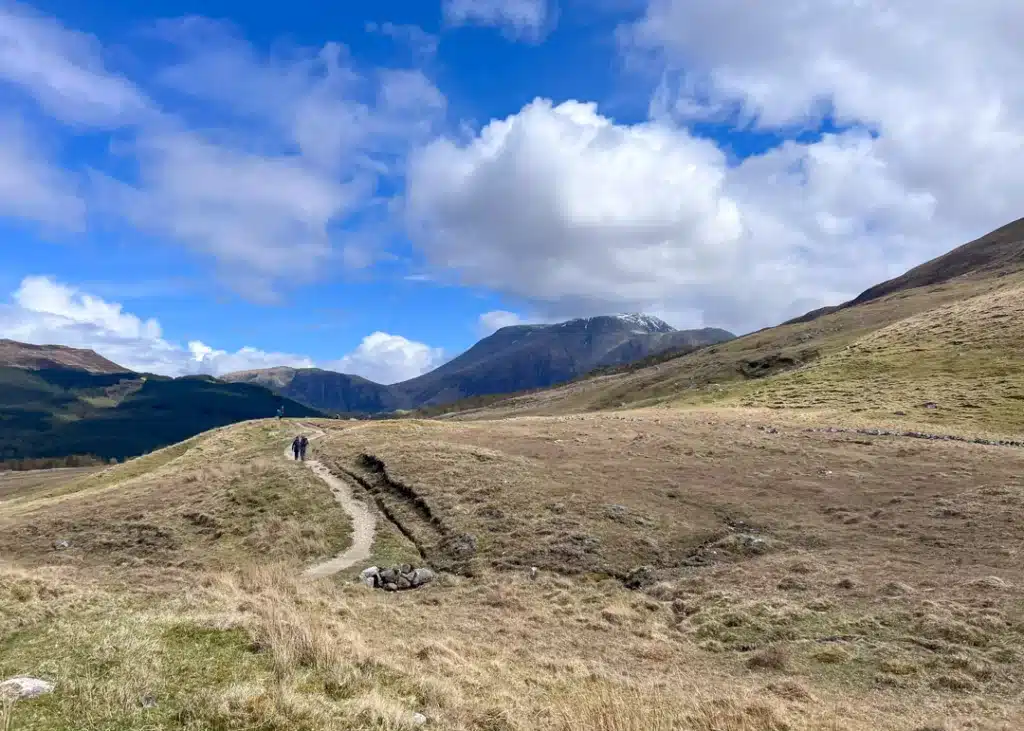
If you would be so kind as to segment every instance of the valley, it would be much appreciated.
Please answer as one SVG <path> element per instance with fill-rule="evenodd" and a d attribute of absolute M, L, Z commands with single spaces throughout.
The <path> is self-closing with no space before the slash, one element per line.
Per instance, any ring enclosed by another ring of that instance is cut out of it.
<path fill-rule="evenodd" d="M 0 705 L 4 729 L 174 729 L 540 731 L 1010 731 L 1024 726 L 1024 567 L 1024 446 L 1021 233 L 1019 222 L 870 290 L 853 301 L 759 332 L 514 396 L 457 403 L 436 418 L 332 419 L 286 411 L 285 419 L 238 417 L 119 465 L 0 475 L 0 678 L 31 675 L 54 683 L 53 693 Z M 380 591 L 359 581 L 364 568 L 429 568 L 437 578 L 413 591 Z M 264 386 L 180 378 L 208 389 L 243 388 L 273 402 Z M 311 437 L 308 465 L 292 460 L 285 451 L 299 433 Z M 21 367 L 21 384 L 55 376 Z"/>

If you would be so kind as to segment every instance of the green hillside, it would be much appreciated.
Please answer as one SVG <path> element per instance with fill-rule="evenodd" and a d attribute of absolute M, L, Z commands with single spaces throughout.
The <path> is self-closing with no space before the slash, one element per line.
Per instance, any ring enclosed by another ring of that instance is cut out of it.
<path fill-rule="evenodd" d="M 0 367 L 0 460 L 87 455 L 121 459 L 141 454 L 217 427 L 251 419 L 273 416 L 282 403 L 288 416 L 319 416 L 318 412 L 258 386 L 224 383 L 208 377 L 171 378 L 131 373 L 91 373 L 77 369 L 48 369 L 32 371 L 21 368 Z"/>

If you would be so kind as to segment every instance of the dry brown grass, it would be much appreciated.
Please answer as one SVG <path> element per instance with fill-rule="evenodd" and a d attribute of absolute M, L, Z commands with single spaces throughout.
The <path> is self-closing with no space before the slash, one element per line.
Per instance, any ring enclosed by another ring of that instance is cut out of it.
<path fill-rule="evenodd" d="M 1024 537 L 1014 515 L 1024 495 L 1020 476 L 1024 455 L 1020 450 L 899 438 L 807 432 L 810 423 L 775 413 L 752 410 L 657 411 L 477 422 L 388 422 L 339 426 L 328 424 L 329 436 L 319 447 L 337 469 L 363 473 L 359 455 L 371 452 L 383 461 L 393 479 L 407 485 L 447 532 L 477 536 L 477 559 L 495 568 L 539 566 L 561 571 L 596 571 L 620 576 L 641 565 L 668 570 L 764 563 L 780 552 L 807 551 L 809 556 L 841 555 L 857 557 L 849 569 L 830 578 L 866 591 L 871 566 L 900 567 L 886 576 L 899 576 L 903 567 L 916 578 L 948 578 L 950 566 L 971 579 L 1000 575 L 1017 585 L 1022 577 L 1010 545 Z M 439 552 L 436 529 L 417 512 L 406 510 L 411 529 L 422 533 L 425 549 Z M 394 491 L 385 496 L 400 508 L 410 501 Z M 757 536 L 759 542 L 736 538 L 737 534 Z"/>
<path fill-rule="evenodd" d="M 934 430 L 947 426 L 975 424 L 1006 433 L 1018 432 L 1024 421 L 1024 331 L 1019 324 L 1024 318 L 1024 288 L 1011 287 L 950 303 L 904 319 L 873 332 L 795 372 L 754 384 L 740 400 L 745 405 L 781 408 L 854 409 L 866 417 L 875 416 L 891 419 L 899 411 Z M 935 403 L 938 408 L 924 409 L 925 403 Z"/>
<path fill-rule="evenodd" d="M 348 544 L 348 518 L 337 510 L 329 492 L 310 471 L 284 462 L 270 436 L 275 427 L 267 423 L 222 430 L 62 485 L 52 481 L 8 494 L 0 518 L 0 555 L 27 563 L 41 562 L 74 565 L 175 566 L 185 568 L 231 566 L 241 557 L 260 555 L 269 560 L 286 560 L 301 563 L 338 552 Z M 57 541 L 67 541 L 69 548 L 57 548 Z"/>
<path fill-rule="evenodd" d="M 0 472 L 0 502 L 11 496 L 21 496 L 31 492 L 44 491 L 50 488 L 60 487 L 101 470 L 103 467 L 83 467 L 79 468 L 63 468 L 23 471 Z"/>
<path fill-rule="evenodd" d="M 256 423 L 222 431 L 121 484 L 108 472 L 64 489 L 7 501 L 0 550 L 17 552 L 17 564 L 0 564 L 0 676 L 35 673 L 58 681 L 57 694 L 13 708 L 13 729 L 60 729 L 413 729 L 420 712 L 431 727 L 453 731 L 621 731 L 671 729 L 690 731 L 919 731 L 930 728 L 1010 731 L 1024 724 L 1020 699 L 1024 572 L 1015 553 L 1024 542 L 1022 452 L 989 447 L 804 432 L 806 421 L 752 411 L 631 413 L 473 423 L 319 423 L 328 435 L 314 444 L 317 457 L 367 477 L 363 452 L 376 454 L 405 492 L 382 488 L 381 501 L 430 555 L 450 550 L 450 536 L 475 535 L 474 578 L 448 575 L 419 591 L 388 594 L 343 580 L 305 581 L 296 570 L 308 549 L 285 534 L 260 538 L 242 504 L 227 500 L 233 474 L 223 463 L 237 457 L 250 464 L 241 480 L 254 493 L 295 493 L 315 502 L 303 516 L 327 525 L 338 509 L 301 481 L 302 468 L 276 459 L 295 426 Z M 137 544 L 98 548 L 124 522 L 122 502 L 175 531 L 181 543 L 160 558 Z M 66 515 L 89 520 L 75 539 L 83 554 L 70 561 L 39 543 L 39 555 L 5 537 L 30 525 L 52 526 Z M 249 526 L 248 540 L 208 536 L 176 521 L 185 504 L 232 526 Z M 380 556 L 403 549 L 397 528 L 379 540 Z M 635 591 L 622 586 L 640 564 L 651 568 Z M 264 526 L 287 501 L 265 502 Z M 524 568 L 543 566 L 535 582 Z M 282 486 L 280 469 L 296 480 Z"/>

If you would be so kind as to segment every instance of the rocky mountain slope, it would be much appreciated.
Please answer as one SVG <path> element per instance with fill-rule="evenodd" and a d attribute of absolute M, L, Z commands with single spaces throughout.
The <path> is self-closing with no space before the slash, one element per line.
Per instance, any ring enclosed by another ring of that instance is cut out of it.
<path fill-rule="evenodd" d="M 222 376 L 221 380 L 230 383 L 244 383 L 261 386 L 301 403 L 335 413 L 377 413 L 407 408 L 408 401 L 391 387 L 375 383 L 360 377 L 316 368 L 302 369 L 280 367 L 269 369 L 242 371 Z"/>
<path fill-rule="evenodd" d="M 234 373 L 221 377 L 224 381 L 259 384 L 311 407 L 345 413 L 375 413 L 448 403 L 469 397 L 508 393 L 550 386 L 571 380 L 597 368 L 624 364 L 658 353 L 671 350 L 688 350 L 726 341 L 734 337 L 730 332 L 714 328 L 678 331 L 659 319 L 645 315 L 628 314 L 577 319 L 553 325 L 520 325 L 506 327 L 483 339 L 462 354 L 431 372 L 405 382 L 386 386 L 354 376 L 316 369 L 277 368 Z"/>

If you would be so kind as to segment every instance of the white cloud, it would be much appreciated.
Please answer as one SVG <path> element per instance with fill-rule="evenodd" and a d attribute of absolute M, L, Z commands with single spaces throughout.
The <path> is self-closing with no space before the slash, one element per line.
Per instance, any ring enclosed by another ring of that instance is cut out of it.
<path fill-rule="evenodd" d="M 623 34 L 631 48 L 654 49 L 666 70 L 656 109 L 684 123 L 711 115 L 791 135 L 800 127 L 816 129 L 825 114 L 855 130 L 808 144 L 789 143 L 783 148 L 745 162 L 733 177 L 737 193 L 747 198 L 754 227 L 772 226 L 771 235 L 784 238 L 795 253 L 811 248 L 811 260 L 834 257 L 855 267 L 850 276 L 830 283 L 844 290 L 874 283 L 873 275 L 895 272 L 1015 219 L 1024 208 L 1024 89 L 1015 81 L 1024 73 L 1024 62 L 1014 30 L 1024 25 L 1024 6 L 1010 0 L 986 0 L 968 5 L 951 1 L 898 0 L 886 3 L 857 3 L 840 0 L 773 7 L 734 0 L 651 0 L 644 18 Z"/>
<path fill-rule="evenodd" d="M 555 21 L 554 13 L 549 6 L 549 0 L 444 0 L 443 9 L 446 22 L 452 26 L 471 25 L 491 26 L 501 28 L 506 35 L 514 39 L 538 41 L 552 29 Z"/>
<path fill-rule="evenodd" d="M 431 58 L 436 54 L 438 45 L 438 37 L 427 32 L 417 25 L 397 24 L 390 22 L 379 23 L 373 22 L 367 22 L 366 27 L 367 33 L 376 33 L 390 38 L 396 42 L 407 45 L 418 57 L 425 59 Z"/>
<path fill-rule="evenodd" d="M 21 309 L 41 315 L 52 316 L 75 324 L 95 326 L 117 337 L 128 339 L 157 339 L 161 337 L 161 328 L 154 318 L 144 321 L 134 315 L 123 312 L 120 304 L 106 302 L 45 277 L 26 277 L 13 296 L 14 301 Z"/>
<path fill-rule="evenodd" d="M 7 305 L 0 304 L 0 337 L 35 344 L 56 344 L 89 349 L 131 370 L 174 376 L 203 373 L 217 376 L 236 371 L 280 366 L 315 367 L 314 360 L 306 356 L 244 347 L 234 352 L 217 349 L 197 340 L 191 341 L 184 347 L 165 339 L 158 321 L 125 312 L 120 304 L 109 302 L 47 277 L 25 277 Z M 334 363 L 354 373 L 391 382 L 422 374 L 440 363 L 441 351 L 397 336 L 379 332 L 366 337 L 357 349 Z"/>
<path fill-rule="evenodd" d="M 0 118 L 0 215 L 39 222 L 44 225 L 79 231 L 84 226 L 85 204 L 78 191 L 75 180 L 54 164 L 27 131 L 24 124 L 13 118 Z"/>
<path fill-rule="evenodd" d="M 492 334 L 503 327 L 525 324 L 533 321 L 523 317 L 517 313 L 501 310 L 485 312 L 479 316 L 477 329 L 480 336 L 484 337 Z"/>
<path fill-rule="evenodd" d="M 269 352 L 246 346 L 233 353 L 213 348 L 200 341 L 190 341 L 187 346 L 188 352 L 191 357 L 187 367 L 187 372 L 200 372 L 217 376 L 239 371 L 278 367 L 308 368 L 316 366 L 314 361 L 308 357 L 285 353 Z"/>
<path fill-rule="evenodd" d="M 217 261 L 223 278 L 250 294 L 269 292 L 274 281 L 312 279 L 335 253 L 328 228 L 332 220 L 357 206 L 365 192 L 357 183 L 344 184 L 313 169 L 295 157 L 250 154 L 211 144 L 186 133 L 144 137 L 136 146 L 141 165 L 141 182 L 136 188 L 107 178 L 97 178 L 96 189 L 108 209 L 119 211 L 134 227 L 178 240 Z"/>
<path fill-rule="evenodd" d="M 65 28 L 52 19 L 42 16 L 23 4 L 0 0 L 0 80 L 20 86 L 31 94 L 44 109 L 65 122 L 104 127 L 115 127 L 144 116 L 149 112 L 148 102 L 130 82 L 106 70 L 101 57 L 101 50 L 95 38 Z"/>
<path fill-rule="evenodd" d="M 737 204 L 725 193 L 725 158 L 714 145 L 676 129 L 656 124 L 620 126 L 599 115 L 594 105 L 568 102 L 559 106 L 540 99 L 506 120 L 494 121 L 468 144 L 441 139 L 423 150 L 411 162 L 406 204 L 412 232 L 434 266 L 454 268 L 466 282 L 537 302 L 549 314 L 647 309 L 664 302 L 720 291 L 745 263 L 738 246 L 745 235 Z"/>
<path fill-rule="evenodd" d="M 93 164 L 90 204 L 144 233 L 175 241 L 213 259 L 230 285 L 255 297 L 272 297 L 277 283 L 302 281 L 355 261 L 365 264 L 374 252 L 354 249 L 342 242 L 340 231 L 357 214 L 360 226 L 377 226 L 388 214 L 375 195 L 382 176 L 400 176 L 407 147 L 430 137 L 445 111 L 445 96 L 417 69 L 359 69 L 339 43 L 261 54 L 222 23 L 195 17 L 161 23 L 148 40 L 165 44 L 158 51 L 173 61 L 155 71 L 156 85 L 147 90 L 105 67 L 102 47 L 94 38 L 66 29 L 57 22 L 0 0 L 0 82 L 27 93 L 48 113 L 77 130 L 83 127 L 119 132 L 112 153 L 132 156 L 138 174 L 105 174 L 105 161 Z M 0 138 L 0 162 L 19 162 L 0 173 L 0 214 L 53 218 L 74 185 L 39 164 L 25 164 L 24 147 Z M 84 216 L 81 203 L 65 206 L 65 218 L 80 224 Z M 16 196 L 10 193 L 23 178 L 32 184 Z M 173 107 L 162 105 L 157 99 L 176 101 Z"/>
<path fill-rule="evenodd" d="M 331 370 L 362 376 L 378 383 L 389 384 L 400 382 L 423 374 L 439 366 L 443 362 L 444 354 L 442 350 L 398 336 L 378 331 L 364 338 L 356 350 L 340 359 L 323 366 Z"/>

